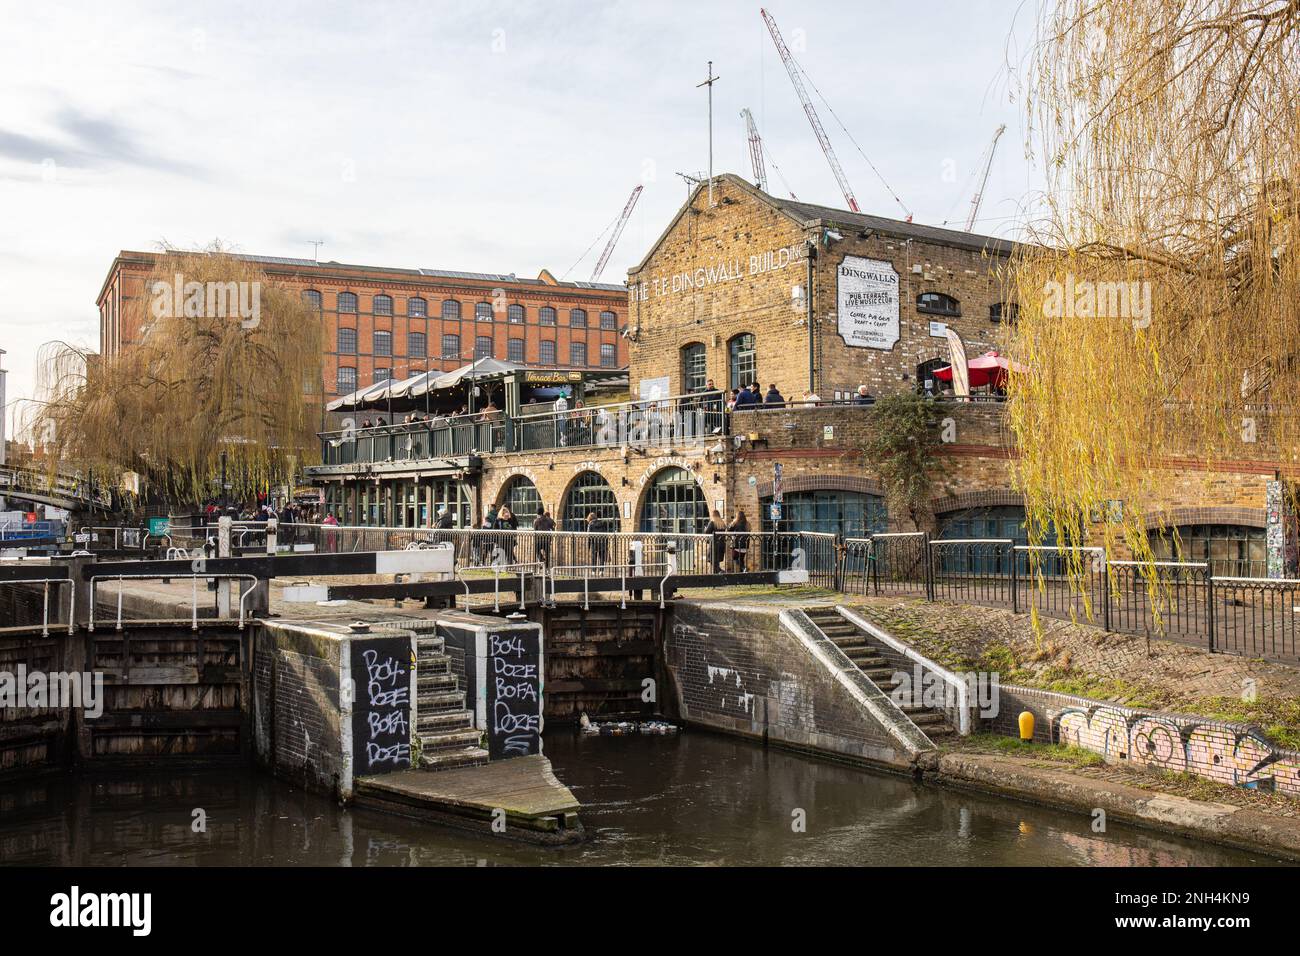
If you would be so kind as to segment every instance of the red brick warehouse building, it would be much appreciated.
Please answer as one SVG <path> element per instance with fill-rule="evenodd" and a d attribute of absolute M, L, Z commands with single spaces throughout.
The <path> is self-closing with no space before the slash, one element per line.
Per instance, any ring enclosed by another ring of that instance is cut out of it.
<path fill-rule="evenodd" d="M 478 358 L 491 357 L 529 365 L 571 368 L 626 368 L 628 360 L 626 339 L 620 334 L 628 313 L 627 288 L 622 284 L 559 281 L 544 269 L 537 278 L 519 278 L 513 275 L 368 266 L 250 255 L 241 257 L 258 264 L 270 279 L 296 289 L 321 310 L 325 345 L 323 375 L 328 399 L 392 378 L 401 379 L 429 370 L 450 371 Z M 130 301 L 147 295 L 146 283 L 161 253 L 122 251 L 115 257 L 96 300 L 100 315 L 100 353 L 108 359 L 140 339 L 141 331 L 135 324 L 147 310 L 129 308 Z"/>

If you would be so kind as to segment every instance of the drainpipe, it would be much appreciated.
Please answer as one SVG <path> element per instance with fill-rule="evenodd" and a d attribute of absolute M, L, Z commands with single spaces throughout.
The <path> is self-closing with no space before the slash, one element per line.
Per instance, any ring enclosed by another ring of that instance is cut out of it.
<path fill-rule="evenodd" d="M 815 380 L 816 369 L 815 352 L 813 288 L 814 278 L 814 265 L 817 253 L 816 240 L 807 240 L 807 274 L 805 295 L 806 299 L 806 318 L 808 329 L 808 388 L 810 393 L 816 393 Z"/>

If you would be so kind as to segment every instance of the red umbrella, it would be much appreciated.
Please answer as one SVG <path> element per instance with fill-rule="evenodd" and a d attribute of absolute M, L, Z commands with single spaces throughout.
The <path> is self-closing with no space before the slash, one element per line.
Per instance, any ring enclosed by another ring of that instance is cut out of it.
<path fill-rule="evenodd" d="M 994 350 L 990 351 L 968 362 L 969 381 L 970 387 L 979 387 L 992 384 L 996 388 L 1004 387 L 1009 370 L 1021 373 L 1028 371 L 1026 366 L 1016 363 Z M 949 382 L 952 378 L 952 366 L 947 366 L 934 370 L 933 378 Z"/>

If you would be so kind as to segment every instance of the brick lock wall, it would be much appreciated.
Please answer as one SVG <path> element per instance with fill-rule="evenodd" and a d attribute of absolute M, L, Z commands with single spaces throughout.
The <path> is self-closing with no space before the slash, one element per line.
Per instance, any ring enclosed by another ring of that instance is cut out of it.
<path fill-rule="evenodd" d="M 347 646 L 343 641 L 329 639 L 303 628 L 271 622 L 255 631 L 253 690 L 253 724 L 257 758 L 276 773 L 317 789 L 336 791 L 343 777 L 342 734 L 340 723 L 340 648 Z"/>
<path fill-rule="evenodd" d="M 681 717 L 699 725 L 835 755 L 889 763 L 906 763 L 889 734 L 865 716 L 844 687 L 795 638 L 780 627 L 777 610 L 679 602 L 674 605 L 672 623 L 666 636 L 665 656 Z"/>
<path fill-rule="evenodd" d="M 1300 753 L 1272 746 L 1246 725 L 1133 709 L 1105 702 L 1029 688 L 1001 686 L 999 714 L 986 724 L 996 733 L 1018 737 L 1018 715 L 1026 709 L 1035 715 L 1034 739 L 1039 742 L 1069 744 L 1103 755 L 1109 763 L 1126 763 L 1195 776 L 1232 786 L 1249 786 L 1273 789 L 1291 796 L 1300 796 Z"/>

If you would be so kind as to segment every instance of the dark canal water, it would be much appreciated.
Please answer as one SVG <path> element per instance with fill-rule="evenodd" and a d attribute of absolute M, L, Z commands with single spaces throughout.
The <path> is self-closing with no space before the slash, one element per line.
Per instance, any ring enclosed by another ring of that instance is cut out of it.
<path fill-rule="evenodd" d="M 543 849 L 438 829 L 367 811 L 343 811 L 328 799 L 286 785 L 256 771 L 206 772 L 181 776 L 150 774 L 46 778 L 0 789 L 0 862 L 15 864 L 144 865 L 629 865 L 1118 865 L 1161 866 L 1272 863 L 1253 855 L 1111 824 L 1108 834 L 1091 833 L 1091 818 L 918 785 L 906 779 L 840 767 L 721 736 L 687 732 L 678 737 L 579 738 L 565 731 L 547 735 L 546 748 L 558 777 L 581 799 L 589 842 L 569 849 Z M 207 833 L 192 832 L 193 809 L 206 811 Z M 806 833 L 792 832 L 796 810 L 804 811 Z"/>

